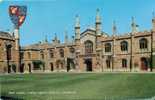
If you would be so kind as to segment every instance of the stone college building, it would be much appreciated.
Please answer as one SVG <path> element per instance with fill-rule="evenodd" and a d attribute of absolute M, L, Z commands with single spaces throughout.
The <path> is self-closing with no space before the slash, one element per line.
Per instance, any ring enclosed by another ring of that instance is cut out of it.
<path fill-rule="evenodd" d="M 19 72 L 23 73 L 44 72 L 82 72 L 91 71 L 95 72 L 114 71 L 131 71 L 135 72 L 144 71 L 155 71 L 155 17 L 153 17 L 152 22 L 152 28 L 148 31 L 137 31 L 137 25 L 133 17 L 131 24 L 131 32 L 123 35 L 117 35 L 117 28 L 114 21 L 112 28 L 113 33 L 111 37 L 106 33 L 102 31 L 101 27 L 102 23 L 101 21 L 101 17 L 98 10 L 97 10 L 95 22 L 95 28 L 88 27 L 86 30 L 81 32 L 80 21 L 79 16 L 76 16 L 75 27 L 74 25 L 75 33 L 75 38 L 71 41 L 68 40 L 67 32 L 65 32 L 64 43 L 60 43 L 60 41 L 56 35 L 55 36 L 51 43 L 47 42 L 47 39 L 44 40 L 44 42 L 33 44 L 28 46 L 20 47 L 18 41 L 19 43 L 19 36 L 15 34 L 11 34 L 6 32 L 0 32 L 0 73 L 10 73 Z"/>

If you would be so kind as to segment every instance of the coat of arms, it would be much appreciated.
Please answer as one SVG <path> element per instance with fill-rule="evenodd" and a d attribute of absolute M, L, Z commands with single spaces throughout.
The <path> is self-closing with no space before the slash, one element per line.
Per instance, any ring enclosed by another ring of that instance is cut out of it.
<path fill-rule="evenodd" d="M 14 27 L 19 28 L 22 24 L 24 21 L 26 17 L 27 7 L 25 6 L 20 6 L 12 5 L 10 6 L 9 7 L 9 13 L 12 23 L 16 26 Z"/>

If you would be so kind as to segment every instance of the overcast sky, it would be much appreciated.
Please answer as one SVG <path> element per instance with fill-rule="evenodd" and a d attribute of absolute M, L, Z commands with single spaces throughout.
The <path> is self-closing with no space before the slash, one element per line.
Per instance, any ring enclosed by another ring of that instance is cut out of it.
<path fill-rule="evenodd" d="M 63 43 L 64 37 L 64 31 L 67 30 L 70 37 L 74 35 L 74 31 L 75 15 L 79 13 L 81 26 L 81 31 L 83 31 L 89 26 L 94 27 L 95 23 L 95 19 L 96 9 L 99 8 L 100 10 L 100 14 L 102 18 L 102 30 L 107 33 L 110 34 L 112 33 L 112 24 L 113 20 L 115 20 L 118 28 L 118 34 L 122 34 L 130 32 L 131 30 L 130 26 L 131 22 L 131 17 L 134 16 L 136 21 L 139 26 L 139 30 L 141 31 L 146 30 L 150 30 L 152 25 L 151 22 L 152 17 L 152 13 L 155 8 L 155 0 L 7 0 L 0 0 L 0 30 L 2 31 L 6 31 L 10 30 L 12 33 L 13 29 L 13 25 L 10 20 L 8 12 L 8 9 L 9 5 L 26 5 L 28 9 L 27 12 L 27 16 L 25 21 L 23 25 L 21 26 L 20 31 L 21 41 L 21 45 L 26 45 L 30 44 L 35 43 L 44 39 L 46 34 L 48 37 L 48 41 L 51 42 L 55 35 L 55 32 Z"/>

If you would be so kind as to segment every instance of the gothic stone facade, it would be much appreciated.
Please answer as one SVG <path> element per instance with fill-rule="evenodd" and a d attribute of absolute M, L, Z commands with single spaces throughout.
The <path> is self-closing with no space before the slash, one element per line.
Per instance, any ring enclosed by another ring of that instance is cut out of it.
<path fill-rule="evenodd" d="M 68 72 L 66 71 L 73 72 L 82 72 L 91 71 L 95 72 L 110 71 L 132 71 L 136 72 L 143 71 L 155 71 L 155 16 L 152 20 L 152 28 L 148 31 L 137 31 L 137 25 L 132 18 L 131 29 L 133 30 L 129 33 L 122 35 L 117 35 L 117 28 L 114 22 L 112 29 L 113 33 L 111 37 L 106 33 L 102 31 L 101 26 L 101 18 L 98 9 L 97 11 L 95 23 L 95 28 L 88 28 L 82 32 L 80 30 L 80 21 L 79 16 L 76 16 L 75 27 L 74 26 L 75 32 L 75 38 L 71 41 L 68 40 L 67 34 L 65 34 L 65 42 L 61 44 L 56 35 L 52 42 L 52 43 L 47 42 L 46 38 L 43 43 L 38 43 L 27 46 L 22 47 L 20 50 L 20 56 L 17 54 L 19 54 L 15 48 L 18 44 L 15 39 L 10 39 L 0 38 L 0 46 L 1 50 L 0 63 L 1 72 L 5 72 L 4 68 L 7 68 L 7 63 L 10 67 L 10 63 L 15 63 L 19 72 L 29 73 L 34 72 Z M 6 50 L 4 49 L 8 40 L 12 47 L 12 58 L 14 59 L 9 59 L 9 65 L 8 60 L 6 56 Z M 19 67 L 17 62 L 20 57 L 20 65 Z"/>
<path fill-rule="evenodd" d="M 9 33 L 0 31 L 0 73 L 6 72 L 10 73 L 11 72 L 17 72 L 19 71 L 18 67 L 19 69 L 18 65 L 19 67 L 19 52 L 20 51 L 16 50 L 16 39 L 11 35 Z"/>
<path fill-rule="evenodd" d="M 132 20 L 131 27 L 132 31 L 130 33 L 122 35 L 116 35 L 117 31 L 117 28 L 115 24 L 115 22 L 113 26 L 113 34 L 112 36 L 108 36 L 105 32 L 102 32 L 101 27 L 101 18 L 98 11 L 97 12 L 95 26 L 95 28 L 88 28 L 84 31 L 80 33 L 80 20 L 78 16 L 76 16 L 75 31 L 75 38 L 72 42 L 68 42 L 67 35 L 65 35 L 65 41 L 64 43 L 60 43 L 56 35 L 52 43 L 48 43 L 45 39 L 44 43 L 39 43 L 23 47 L 22 50 L 22 66 L 25 70 L 23 71 L 28 72 L 36 72 L 40 71 L 55 72 L 68 71 L 79 72 L 91 71 L 95 72 L 110 71 L 132 71 L 136 72 L 143 71 L 153 71 L 155 66 L 155 18 L 153 18 L 152 23 L 153 26 L 151 30 L 147 31 L 137 31 L 137 26 L 133 18 Z"/>

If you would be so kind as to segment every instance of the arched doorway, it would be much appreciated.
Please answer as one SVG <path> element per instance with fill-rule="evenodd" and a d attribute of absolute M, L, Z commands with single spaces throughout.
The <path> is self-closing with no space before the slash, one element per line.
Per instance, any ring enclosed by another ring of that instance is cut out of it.
<path fill-rule="evenodd" d="M 24 64 L 21 64 L 20 68 L 20 72 L 23 73 L 24 71 Z"/>
<path fill-rule="evenodd" d="M 67 58 L 67 72 L 72 69 L 75 69 L 74 59 L 70 58 Z"/>
<path fill-rule="evenodd" d="M 9 65 L 8 68 L 8 73 L 11 73 L 11 65 Z"/>
<path fill-rule="evenodd" d="M 16 65 L 14 64 L 12 64 L 12 70 L 15 74 L 16 72 Z"/>
<path fill-rule="evenodd" d="M 29 62 L 28 66 L 30 74 L 31 72 L 31 64 Z"/>
<path fill-rule="evenodd" d="M 86 71 L 92 71 L 92 59 L 86 59 L 85 61 L 86 67 Z"/>
<path fill-rule="evenodd" d="M 57 60 L 56 63 L 56 68 L 59 69 L 64 69 L 64 61 L 62 60 Z"/>
<path fill-rule="evenodd" d="M 144 57 L 142 57 L 141 60 L 141 69 L 143 70 L 147 70 L 149 66 L 149 64 L 148 59 Z"/>
<path fill-rule="evenodd" d="M 54 70 L 53 65 L 53 63 L 50 63 L 51 72 L 52 71 Z"/>

